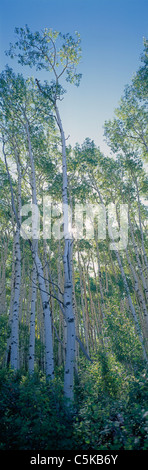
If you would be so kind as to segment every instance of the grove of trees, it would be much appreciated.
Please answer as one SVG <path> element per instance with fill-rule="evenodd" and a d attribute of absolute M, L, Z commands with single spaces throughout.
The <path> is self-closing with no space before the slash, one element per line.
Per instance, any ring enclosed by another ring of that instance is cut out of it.
<path fill-rule="evenodd" d="M 70 34 L 63 35 L 50 29 L 34 33 L 27 27 L 16 29 L 17 39 L 6 54 L 13 59 L 17 57 L 19 64 L 33 69 L 35 78 L 30 75 L 27 79 L 7 65 L 0 75 L 0 136 L 1 144 L 0 177 L 0 311 L 1 336 L 0 343 L 1 432 L 0 449 L 147 449 L 148 411 L 147 371 L 148 353 L 148 269 L 147 210 L 148 178 L 146 170 L 148 147 L 148 114 L 147 109 L 148 87 L 148 41 L 144 39 L 144 48 L 139 69 L 125 89 L 113 120 L 104 123 L 104 134 L 111 151 L 111 156 L 105 156 L 88 136 L 82 145 L 76 144 L 73 149 L 65 137 L 59 103 L 64 98 L 66 82 L 79 86 L 81 74 L 76 71 L 81 58 L 80 36 L 77 32 L 73 38 Z M 40 74 L 43 70 L 48 79 L 42 82 Z"/>

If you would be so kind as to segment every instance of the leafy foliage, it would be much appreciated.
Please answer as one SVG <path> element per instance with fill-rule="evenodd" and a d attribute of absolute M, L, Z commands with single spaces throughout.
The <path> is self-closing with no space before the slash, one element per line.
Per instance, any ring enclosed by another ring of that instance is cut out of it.
<path fill-rule="evenodd" d="M 145 39 L 141 67 L 125 90 L 113 120 L 105 123 L 105 136 L 114 155 L 106 158 L 91 139 L 86 138 L 82 145 L 77 144 L 73 150 L 71 146 L 66 148 L 67 183 L 68 201 L 72 211 L 72 221 L 77 202 L 85 206 L 84 223 L 87 205 L 103 206 L 106 211 L 106 240 L 99 240 L 98 221 L 95 217 L 94 237 L 87 239 L 85 226 L 83 239 L 73 239 L 73 252 L 67 269 L 73 268 L 73 298 L 75 306 L 76 340 L 74 400 L 70 414 L 67 410 L 66 401 L 63 395 L 63 382 L 66 346 L 66 326 L 63 314 L 64 300 L 64 272 L 62 260 L 64 249 L 63 239 L 55 240 L 53 234 L 49 242 L 41 237 L 37 248 L 42 262 L 44 283 L 48 302 L 41 302 L 41 284 L 36 285 L 34 328 L 33 334 L 35 349 L 33 369 L 29 376 L 28 365 L 32 293 L 30 286 L 33 269 L 33 257 L 27 240 L 20 239 L 21 260 L 20 258 L 21 281 L 19 301 L 18 341 L 19 371 L 11 371 L 9 357 L 11 350 L 9 338 L 11 332 L 13 296 L 17 278 L 14 240 L 16 227 L 14 204 L 16 209 L 30 201 L 34 189 L 41 217 L 41 235 L 44 226 L 42 200 L 44 195 L 52 198 L 54 208 L 62 201 L 62 159 L 60 130 L 61 120 L 57 118 L 57 101 L 63 99 L 65 90 L 59 81 L 63 75 L 68 82 L 79 85 L 81 75 L 75 72 L 81 58 L 80 37 L 78 33 L 73 37 L 69 34 L 65 35 L 47 28 L 41 33 L 32 33 L 28 26 L 16 29 L 18 40 L 8 53 L 12 58 L 16 55 L 20 64 L 35 67 L 36 71 L 43 69 L 51 73 L 51 81 L 42 83 L 35 78 L 24 79 L 23 75 L 17 75 L 8 67 L 0 74 L 0 129 L 6 166 L 0 161 L 1 202 L 0 211 L 0 290 L 1 296 L 0 383 L 1 395 L 0 408 L 1 424 L 0 449 L 44 450 L 53 449 L 147 449 L 148 412 L 147 371 L 146 365 L 148 346 L 147 274 L 146 201 L 148 181 L 143 162 L 147 157 L 148 144 L 147 109 L 147 43 Z M 112 218 L 117 231 L 117 240 L 121 238 L 122 219 L 119 215 L 120 203 L 128 206 L 128 244 L 125 250 L 111 249 L 111 234 L 109 230 L 109 203 L 115 207 L 115 214 Z M 55 379 L 47 384 L 45 374 L 45 312 L 42 304 L 50 305 L 55 373 Z M 11 168 L 11 178 L 6 168 L 13 164 L 16 169 Z M 21 180 L 20 189 L 17 180 L 18 172 Z M 53 215 L 52 225 L 59 216 Z"/>
<path fill-rule="evenodd" d="M 45 377 L 41 374 L 34 374 L 31 378 L 19 372 L 15 375 L 12 371 L 0 370 L 0 388 L 1 394 L 0 409 L 1 423 L 0 448 L 4 450 L 22 450 L 81 449 L 85 450 L 90 449 L 129 449 L 147 449 L 148 444 L 147 427 L 147 421 L 148 417 L 147 408 L 148 401 L 147 384 L 148 379 L 145 370 L 132 374 L 128 374 L 124 367 L 116 361 L 114 356 L 100 352 L 99 361 L 95 360 L 94 364 L 86 367 L 81 362 L 81 376 L 80 381 L 75 390 L 75 406 L 73 418 L 66 414 L 62 392 L 62 383 L 60 378 L 50 385 L 46 385 Z"/>
<path fill-rule="evenodd" d="M 76 442 L 83 450 L 88 449 L 102 450 L 124 449 L 128 450 L 133 449 L 147 449 L 148 444 L 147 423 L 148 416 L 147 411 L 148 400 L 147 387 L 147 378 L 144 370 L 138 374 L 134 375 L 127 371 L 121 363 L 116 360 L 114 355 L 100 352 L 99 363 L 97 360 L 93 365 L 81 370 L 81 377 L 83 389 L 83 399 L 79 409 L 79 413 L 76 419 L 75 428 Z"/>
<path fill-rule="evenodd" d="M 0 383 L 1 393 L 1 449 L 18 449 L 29 450 L 42 449 L 46 450 L 51 449 L 61 449 L 72 448 L 71 436 L 72 430 L 69 421 L 69 417 L 65 415 L 64 406 L 61 396 L 61 385 L 60 381 L 49 386 L 46 386 L 45 377 L 35 375 L 30 378 L 20 373 L 14 375 L 13 371 L 7 372 L 2 370 Z"/>

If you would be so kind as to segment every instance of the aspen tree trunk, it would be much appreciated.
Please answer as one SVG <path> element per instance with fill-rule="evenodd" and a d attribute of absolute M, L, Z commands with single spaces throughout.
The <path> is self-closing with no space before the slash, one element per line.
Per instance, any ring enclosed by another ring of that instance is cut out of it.
<path fill-rule="evenodd" d="M 104 297 L 103 292 L 102 279 L 101 275 L 100 258 L 99 253 L 98 242 L 95 234 L 95 238 L 97 253 L 98 270 L 99 282 L 100 291 L 101 299 L 101 311 L 103 320 L 105 320 L 105 310 Z M 96 187 L 96 190 L 99 196 L 100 201 L 103 206 L 104 206 L 104 204 L 103 199 L 98 187 Z"/>
<path fill-rule="evenodd" d="M 78 311 L 76 298 L 75 287 L 74 268 L 74 266 L 72 266 L 73 283 L 73 294 L 74 298 L 75 314 L 75 328 L 76 336 L 79 336 L 79 328 L 78 315 Z M 75 346 L 75 351 L 76 365 L 75 365 L 77 368 L 77 361 L 79 357 L 79 345 L 78 341 L 76 341 Z"/>
<path fill-rule="evenodd" d="M 95 240 L 96 242 L 97 256 L 98 268 L 99 284 L 101 299 L 101 312 L 103 320 L 105 319 L 105 311 L 104 298 L 102 282 L 101 271 L 100 263 L 100 259 L 98 246 L 98 242 L 99 241 Z"/>
<path fill-rule="evenodd" d="M 72 262 L 72 278 L 73 282 L 72 299 L 74 313 L 75 325 L 75 331 L 76 337 L 74 338 L 77 338 L 75 342 L 75 372 L 78 378 L 78 372 L 77 363 L 79 355 L 79 343 L 77 339 L 78 339 L 79 335 L 78 315 L 77 304 L 75 290 L 75 277 L 73 259 L 73 243 L 72 246 L 71 258 Z M 71 227 L 72 229 L 73 213 L 73 203 L 70 184 L 69 182 L 69 190 L 70 208 L 71 209 L 70 218 Z M 69 179 L 70 181 L 70 178 Z"/>
<path fill-rule="evenodd" d="M 136 298 L 139 308 L 139 313 L 141 321 L 141 323 L 143 326 L 142 330 L 143 332 L 144 337 L 146 333 L 147 337 L 148 337 L 148 311 L 147 306 L 145 300 L 143 287 L 141 279 L 139 278 L 139 274 L 136 269 L 137 266 L 135 266 L 134 261 L 132 257 L 131 249 L 129 248 L 130 253 L 130 257 L 132 260 L 132 266 L 136 274 L 137 282 L 135 282 L 135 292 Z M 138 290 L 137 288 L 138 285 Z"/>
<path fill-rule="evenodd" d="M 64 301 L 66 318 L 67 328 L 66 356 L 65 360 L 64 383 L 64 394 L 67 399 L 71 401 L 73 400 L 74 371 L 75 359 L 75 325 L 73 308 L 72 301 L 72 280 L 71 257 L 71 240 L 65 240 L 64 263 Z"/>
<path fill-rule="evenodd" d="M 4 314 L 6 311 L 6 267 L 7 253 L 7 249 L 8 247 L 6 242 L 4 239 L 4 247 L 3 252 L 1 255 L 0 273 L 0 314 Z"/>
<path fill-rule="evenodd" d="M 11 279 L 11 294 L 10 298 L 9 315 L 9 320 L 10 332 L 12 328 L 12 312 L 13 308 L 14 294 L 14 288 L 15 270 L 15 242 L 13 237 L 13 244 L 12 261 Z M 11 347 L 11 335 L 10 335 L 7 341 L 6 359 L 7 366 L 8 366 L 10 361 Z M 13 213 L 12 214 L 13 216 Z"/>
<path fill-rule="evenodd" d="M 53 351 L 52 332 L 52 328 L 51 315 L 49 303 L 49 297 L 47 292 L 46 289 L 45 281 L 43 271 L 42 264 L 39 257 L 36 251 L 33 255 L 35 262 L 37 270 L 38 280 L 41 297 L 43 310 L 44 319 L 45 331 L 45 365 L 47 381 L 49 379 L 54 379 L 54 364 Z"/>
<path fill-rule="evenodd" d="M 91 340 L 91 325 L 89 315 L 88 305 L 87 294 L 87 288 L 85 278 L 85 276 L 82 268 L 82 278 L 84 290 L 84 295 L 85 307 L 86 317 L 85 315 L 86 321 L 86 327 L 88 338 L 88 341 L 89 339 Z M 88 344 L 89 344 L 89 340 L 88 342 Z"/>
<path fill-rule="evenodd" d="M 95 280 L 96 286 L 97 297 L 97 301 L 98 307 L 99 315 L 96 314 L 96 325 L 98 336 L 99 340 L 100 338 L 100 334 L 101 336 L 102 337 L 102 312 L 100 303 L 99 298 L 99 294 L 97 278 L 96 273 L 94 262 L 93 258 L 92 257 L 93 268 Z M 102 338 L 101 339 L 102 342 Z"/>
<path fill-rule="evenodd" d="M 131 310 L 132 315 L 134 320 L 137 331 L 141 344 L 143 352 L 144 359 L 147 361 L 147 357 L 145 349 L 143 342 L 143 338 L 141 332 L 135 309 L 132 302 L 128 285 L 125 274 L 121 261 L 120 257 L 118 252 L 116 250 L 116 255 L 117 259 L 120 269 L 121 273 L 125 288 L 127 295 L 129 306 Z"/>
<path fill-rule="evenodd" d="M 60 307 L 59 310 L 59 337 L 61 341 L 59 341 L 58 346 L 58 365 L 60 366 L 62 363 L 63 350 L 61 340 L 62 342 L 62 324 L 63 318 Z M 63 300 L 61 292 L 61 271 L 60 254 L 60 240 L 59 238 L 58 251 L 57 269 L 58 275 L 58 285 L 60 289 L 58 296 L 60 301 L 64 301 Z"/>
<path fill-rule="evenodd" d="M 135 182 L 137 193 L 138 206 L 139 222 L 141 236 L 141 240 L 143 253 L 144 258 L 145 266 L 147 270 L 147 274 L 148 272 L 148 262 L 145 250 L 144 244 L 144 240 L 142 226 L 141 217 L 140 202 L 140 198 L 138 184 L 137 178 L 135 178 Z"/>
<path fill-rule="evenodd" d="M 29 367 L 31 373 L 34 369 L 35 336 L 35 312 L 36 290 L 36 279 L 38 275 L 38 280 L 42 303 L 44 319 L 45 331 L 45 362 L 46 374 L 47 380 L 54 378 L 54 365 L 53 350 L 52 327 L 52 321 L 50 308 L 49 301 L 49 297 L 47 292 L 46 287 L 42 265 L 41 261 L 38 255 L 38 244 L 37 239 L 34 238 L 32 242 L 33 269 L 32 276 L 32 301 L 31 312 L 30 335 L 30 342 L 29 353 L 30 363 Z M 34 165 L 34 161 L 31 144 L 29 128 L 27 120 L 26 121 L 26 130 L 28 143 L 29 153 L 31 168 L 31 176 L 32 196 L 32 200 L 33 204 L 37 205 L 36 188 L 35 170 Z"/>
<path fill-rule="evenodd" d="M 87 325 L 88 333 L 90 344 L 91 346 L 91 343 L 93 348 L 93 325 L 92 327 L 93 321 L 92 298 L 90 294 L 89 285 L 89 273 L 88 275 L 89 264 L 85 265 L 85 262 L 83 258 L 83 260 L 84 268 L 82 272 L 83 274 L 83 281 L 85 297 L 86 301 Z M 89 303 L 87 300 L 88 295 L 87 293 L 87 289 L 88 287 L 89 299 Z M 89 306 L 90 308 L 87 307 Z"/>
<path fill-rule="evenodd" d="M 116 243 L 115 246 L 115 253 L 119 267 L 123 281 L 124 285 L 128 300 L 129 305 L 134 321 L 138 336 L 141 343 L 141 345 L 143 353 L 144 360 L 147 362 L 148 360 L 144 345 L 141 331 L 138 320 L 136 312 L 132 301 L 129 288 L 124 270 L 119 253 L 116 248 Z M 97 190 L 100 200 L 100 201 L 103 205 L 103 199 L 100 192 L 98 188 L 97 189 Z M 111 227 L 110 228 L 110 232 L 112 239 L 113 243 L 115 243 L 112 232 Z"/>
<path fill-rule="evenodd" d="M 74 371 L 75 359 L 75 324 L 73 300 L 72 291 L 73 291 L 72 274 L 72 240 L 69 234 L 68 223 L 69 223 L 68 214 L 68 208 L 67 185 L 68 187 L 67 175 L 66 152 L 65 137 L 59 111 L 55 103 L 55 109 L 57 122 L 60 132 L 61 136 L 62 148 L 62 159 L 63 181 L 62 197 L 63 205 L 63 211 L 64 233 L 64 240 L 65 244 L 64 251 L 63 263 L 64 269 L 64 299 L 65 313 L 67 328 L 66 355 L 64 375 L 64 395 L 70 404 L 73 400 Z"/>
<path fill-rule="evenodd" d="M 22 261 L 23 259 L 22 265 L 21 276 L 21 280 L 20 297 L 20 302 L 19 315 L 19 319 L 20 323 L 25 324 L 25 318 L 23 314 L 23 305 L 25 294 L 26 289 L 25 282 L 25 263 L 24 254 L 22 251 Z"/>
<path fill-rule="evenodd" d="M 19 305 L 20 299 L 21 277 L 21 260 L 20 237 L 20 229 L 17 224 L 14 236 L 15 267 L 14 284 L 14 294 L 12 312 L 12 318 L 11 341 L 11 354 L 10 361 L 11 367 L 15 370 L 17 370 L 19 366 Z M 21 207 L 21 176 L 20 165 L 17 159 L 18 182 L 18 219 L 20 225 L 21 223 L 20 213 Z"/>
<path fill-rule="evenodd" d="M 140 304 L 142 308 L 143 313 L 147 320 L 148 323 L 148 313 L 144 297 L 139 285 L 139 280 L 135 270 L 130 260 L 127 249 L 126 248 L 126 253 L 127 259 L 131 272 L 132 272 L 135 283 L 135 290 L 139 299 Z"/>
<path fill-rule="evenodd" d="M 79 250 L 78 251 L 78 260 L 79 266 L 80 282 L 81 299 L 81 304 L 83 320 L 84 333 L 85 339 L 86 350 L 88 355 L 89 355 L 89 350 L 88 335 L 88 331 L 86 318 L 85 313 L 84 307 L 83 292 L 82 274 L 82 269 L 80 261 L 80 257 Z"/>
<path fill-rule="evenodd" d="M 87 267 L 87 280 L 89 295 L 90 300 L 91 316 L 91 324 L 93 325 L 92 328 L 92 345 L 94 349 L 94 344 L 96 348 L 96 333 L 97 327 L 96 316 L 95 307 L 92 296 L 91 290 L 89 277 L 89 273 L 88 266 Z M 93 339 L 93 335 L 94 333 L 94 337 Z"/>
<path fill-rule="evenodd" d="M 30 329 L 29 348 L 29 362 L 28 366 L 29 372 L 30 374 L 34 372 L 35 351 L 35 320 L 36 300 L 36 289 L 37 277 L 37 273 L 35 263 L 33 263 L 32 274 L 32 287 L 31 304 L 30 323 Z"/>
<path fill-rule="evenodd" d="M 48 266 L 47 251 L 47 242 L 45 238 L 43 241 L 44 260 L 45 264 L 44 270 L 45 274 L 45 279 L 46 291 L 49 292 L 49 279 Z"/>
<path fill-rule="evenodd" d="M 29 365 L 28 363 L 29 372 L 31 375 L 34 371 L 35 351 L 35 318 L 36 306 L 37 284 L 37 271 L 35 261 L 33 261 L 32 274 L 32 290 L 31 305 L 30 324 L 30 328 L 29 349 Z M 28 145 L 29 154 L 31 170 L 31 181 L 32 199 L 32 204 L 33 204 L 37 205 L 36 188 L 36 181 L 35 174 L 34 161 L 32 152 L 30 136 L 29 127 L 27 119 L 26 120 L 26 130 Z M 33 232 L 32 245 L 32 250 L 35 255 L 38 251 L 38 241 L 34 239 L 34 234 Z"/>
<path fill-rule="evenodd" d="M 140 275 L 142 281 L 143 287 L 147 301 L 148 303 L 148 287 L 147 287 L 145 278 L 143 274 L 141 263 L 139 257 L 137 246 L 134 235 L 131 221 L 130 216 L 129 214 L 128 221 L 129 219 L 129 224 L 132 238 L 134 249 L 137 263 Z"/>
<path fill-rule="evenodd" d="M 129 305 L 134 321 L 139 339 L 140 340 L 143 353 L 144 360 L 147 362 L 148 360 L 145 348 L 143 341 L 143 338 L 139 324 L 139 323 L 135 309 L 135 308 L 132 301 L 129 288 L 124 270 L 119 253 L 116 248 L 116 245 L 115 247 L 115 253 L 118 263 L 123 281 L 127 296 Z M 110 226 L 110 231 L 113 242 L 114 244 L 114 240 L 111 228 Z M 119 222 L 118 213 L 117 214 L 117 218 L 119 224 Z"/>
<path fill-rule="evenodd" d="M 131 262 L 128 252 L 127 248 L 125 245 L 125 250 L 128 263 L 134 279 L 135 285 L 135 290 L 139 299 L 141 307 L 142 307 L 142 311 L 145 317 L 145 321 L 146 321 L 148 327 L 148 313 L 144 297 L 142 292 L 140 288 L 139 281 L 138 277 L 134 268 Z M 120 227 L 119 215 L 116 207 L 116 211 L 118 226 Z"/>
<path fill-rule="evenodd" d="M 20 295 L 21 273 L 21 261 L 20 240 L 20 233 L 18 228 L 16 228 L 16 231 L 14 235 L 15 251 L 15 270 L 14 291 L 14 295 L 12 313 L 12 319 L 11 340 L 11 358 L 10 363 L 12 368 L 16 370 L 18 369 L 18 364 L 19 360 L 18 355 L 18 340 L 19 318 L 19 299 Z"/>
<path fill-rule="evenodd" d="M 45 356 L 44 352 L 45 338 L 45 334 L 44 321 L 42 309 L 42 303 L 40 295 L 40 293 L 38 293 L 37 300 L 37 325 L 38 329 L 37 334 L 39 335 L 41 344 L 41 349 L 40 356 L 39 360 L 42 372 L 44 373 L 45 371 Z"/>

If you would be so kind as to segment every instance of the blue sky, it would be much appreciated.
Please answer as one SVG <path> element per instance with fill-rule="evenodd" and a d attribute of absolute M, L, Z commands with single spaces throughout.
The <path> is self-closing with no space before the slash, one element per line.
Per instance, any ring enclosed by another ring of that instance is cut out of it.
<path fill-rule="evenodd" d="M 63 120 L 66 138 L 70 133 L 69 142 L 73 145 L 77 142 L 82 143 L 86 137 L 94 138 L 95 143 L 100 146 L 101 150 L 108 153 L 107 147 L 104 143 L 103 130 L 104 121 L 113 117 L 114 110 L 119 101 L 125 85 L 129 83 L 134 73 L 140 65 L 140 55 L 143 49 L 143 37 L 148 37 L 148 0 L 4 0 L 1 5 L 0 18 L 0 69 L 4 69 L 6 62 L 16 71 L 20 70 L 16 62 L 9 59 L 5 56 L 4 52 L 15 39 L 14 30 L 15 26 L 23 26 L 27 23 L 33 31 L 46 27 L 73 34 L 76 29 L 80 33 L 82 41 L 82 60 L 78 70 L 84 74 L 79 88 L 68 85 L 64 100 L 60 105 L 61 116 Z M 25 73 L 32 75 L 32 71 L 28 69 Z M 24 73 L 24 67 L 20 71 Z M 45 79 L 49 78 L 46 73 Z"/>

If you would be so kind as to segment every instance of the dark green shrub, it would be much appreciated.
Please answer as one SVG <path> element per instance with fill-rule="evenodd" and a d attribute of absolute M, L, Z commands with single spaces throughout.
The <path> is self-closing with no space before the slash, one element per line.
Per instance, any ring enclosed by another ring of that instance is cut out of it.
<path fill-rule="evenodd" d="M 125 449 L 129 450 L 134 449 L 148 449 L 148 391 L 146 374 L 142 373 L 137 376 L 131 374 L 127 375 L 127 371 L 121 364 L 116 361 L 113 355 L 104 356 L 103 354 L 99 361 L 86 368 L 82 373 L 81 382 L 83 389 L 83 398 L 75 424 L 75 437 L 76 445 L 80 447 L 84 450 L 90 448 L 95 450 L 100 449 L 110 450 L 111 449 Z"/>
<path fill-rule="evenodd" d="M 40 377 L 34 374 L 31 378 L 20 374 L 14 374 L 11 372 L 1 372 L 1 381 L 0 379 L 1 393 L 0 413 L 1 417 L 1 449 L 18 449 L 25 450 L 42 449 L 46 450 L 51 449 L 71 449 L 72 425 L 64 410 L 64 405 L 62 397 L 60 381 L 56 382 L 51 385 L 46 384 L 44 376 Z"/>

